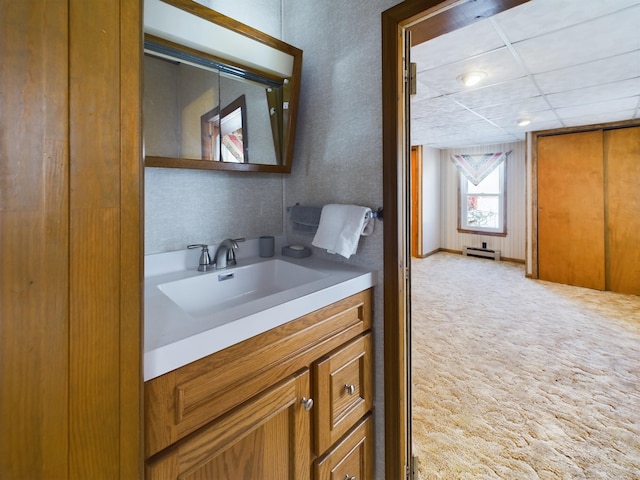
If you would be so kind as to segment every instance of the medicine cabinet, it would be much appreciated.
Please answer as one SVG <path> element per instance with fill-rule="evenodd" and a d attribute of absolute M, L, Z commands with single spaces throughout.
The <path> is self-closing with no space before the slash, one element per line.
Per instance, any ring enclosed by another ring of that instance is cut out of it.
<path fill-rule="evenodd" d="M 194 169 L 289 173 L 291 168 L 300 82 L 302 51 L 275 38 L 190 0 L 145 0 L 144 27 L 144 119 L 145 165 L 151 167 L 188 168 Z"/>

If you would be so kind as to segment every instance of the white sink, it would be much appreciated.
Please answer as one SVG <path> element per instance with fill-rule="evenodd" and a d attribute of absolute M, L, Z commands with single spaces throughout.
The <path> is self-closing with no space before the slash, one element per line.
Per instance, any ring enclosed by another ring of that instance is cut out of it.
<path fill-rule="evenodd" d="M 170 282 L 158 285 L 159 290 L 168 297 L 183 310 L 192 316 L 197 317 L 211 314 L 256 300 L 318 280 L 328 275 L 318 271 L 278 259 L 274 259 L 258 263 L 205 273 L 197 276 Z"/>
<path fill-rule="evenodd" d="M 312 257 L 300 259 L 277 257 L 267 259 L 254 256 L 238 257 L 239 266 L 206 273 L 196 271 L 197 257 L 191 249 L 145 256 L 145 315 L 144 380 L 148 381 L 182 366 L 291 321 L 368 288 L 376 284 L 376 273 L 366 268 Z M 258 242 L 256 238 L 254 250 L 257 256 Z M 218 280 L 225 277 L 231 274 L 233 278 Z M 250 240 L 243 247 L 248 247 Z"/>

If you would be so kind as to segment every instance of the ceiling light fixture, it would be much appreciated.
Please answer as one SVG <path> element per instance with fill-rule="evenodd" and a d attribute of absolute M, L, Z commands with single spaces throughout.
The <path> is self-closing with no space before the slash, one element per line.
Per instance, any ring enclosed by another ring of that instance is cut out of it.
<path fill-rule="evenodd" d="M 517 125 L 523 127 L 521 126 L 526 126 L 530 124 L 531 122 L 531 120 L 527 119 L 522 119 L 518 120 Z"/>
<path fill-rule="evenodd" d="M 469 72 L 462 75 L 458 77 L 458 80 L 468 87 L 476 85 L 478 83 L 488 75 L 483 72 L 478 71 L 474 72 Z"/>

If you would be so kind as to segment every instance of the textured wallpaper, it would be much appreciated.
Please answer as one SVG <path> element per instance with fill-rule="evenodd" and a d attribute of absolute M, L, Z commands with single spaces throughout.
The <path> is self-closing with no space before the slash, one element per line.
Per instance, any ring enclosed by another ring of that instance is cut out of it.
<path fill-rule="evenodd" d="M 262 235 L 280 235 L 284 232 L 283 219 L 283 176 L 279 174 L 268 174 L 153 168 L 145 168 L 145 254 L 150 254 L 182 249 L 189 243 L 217 243 L 227 237 L 240 237 L 253 238 Z M 281 36 L 281 0 L 253 0 L 246 2 L 233 2 L 214 0 L 205 0 L 198 2 L 278 38 Z"/>
<path fill-rule="evenodd" d="M 290 243 L 310 244 L 314 236 L 292 232 L 285 207 L 299 203 L 305 205 L 323 205 L 329 203 L 350 203 L 376 208 L 382 205 L 381 12 L 400 2 L 396 0 L 352 0 L 340 3 L 305 0 L 254 0 L 235 2 L 216 0 L 200 0 L 204 4 L 303 49 L 303 69 L 293 169 L 291 175 L 253 175 L 161 169 L 146 169 L 146 254 L 183 248 L 186 243 L 197 242 L 215 243 L 228 236 L 252 236 L 285 233 Z M 335 261 L 344 261 L 378 270 L 378 285 L 374 290 L 376 466 L 376 478 L 384 478 L 383 285 L 383 222 L 377 221 L 372 236 L 361 238 L 357 254 L 348 260 L 314 248 L 314 254 Z"/>
<path fill-rule="evenodd" d="M 263 235 L 280 235 L 283 231 L 282 208 L 283 184 L 281 175 L 192 170 L 180 169 L 145 168 L 145 254 L 150 254 L 183 249 L 190 243 L 200 243 L 215 244 L 226 238 L 246 237 L 253 238 Z"/>
<path fill-rule="evenodd" d="M 283 0 L 283 40 L 304 50 L 299 118 L 292 174 L 285 179 L 285 206 L 300 204 L 321 205 L 332 203 L 356 204 L 376 208 L 382 205 L 382 187 L 381 12 L 400 2 L 393 0 L 352 0 L 340 3 L 305 0 Z M 383 294 L 383 222 L 376 220 L 376 231 L 370 236 L 361 238 L 357 254 L 347 261 L 378 270 L 378 285 L 374 291 L 374 359 L 376 451 L 376 479 L 384 479 L 384 461 Z M 294 233 L 287 218 L 284 226 L 291 242 L 310 244 L 313 236 Z M 331 255 L 313 247 L 314 254 L 336 261 L 345 261 L 342 257 Z"/>

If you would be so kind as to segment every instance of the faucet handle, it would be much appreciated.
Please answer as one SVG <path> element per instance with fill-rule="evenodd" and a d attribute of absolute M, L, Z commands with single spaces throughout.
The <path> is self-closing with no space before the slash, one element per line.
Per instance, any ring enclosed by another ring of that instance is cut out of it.
<path fill-rule="evenodd" d="M 229 239 L 231 243 L 231 247 L 227 251 L 227 264 L 228 266 L 232 266 L 237 265 L 236 257 L 235 255 L 235 251 L 238 247 L 238 242 L 244 242 L 246 238 L 242 237 L 241 238 Z"/>
<path fill-rule="evenodd" d="M 202 249 L 199 261 L 198 271 L 206 271 L 210 270 L 214 267 L 211 260 L 208 249 L 208 245 L 204 244 L 192 244 L 187 246 L 188 249 L 200 248 Z"/>

